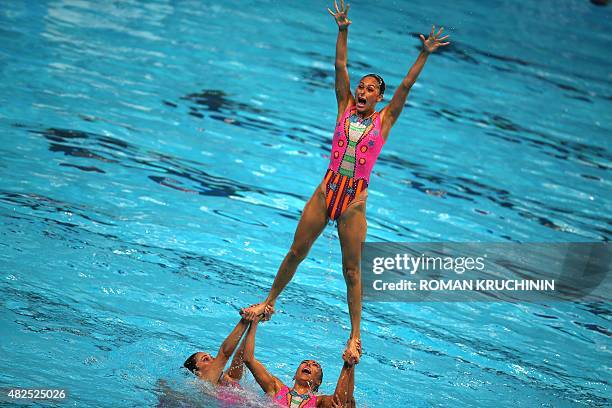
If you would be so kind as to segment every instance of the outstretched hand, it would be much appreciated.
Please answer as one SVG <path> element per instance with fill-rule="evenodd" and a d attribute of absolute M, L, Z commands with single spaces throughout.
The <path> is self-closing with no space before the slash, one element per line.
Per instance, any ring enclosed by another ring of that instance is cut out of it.
<path fill-rule="evenodd" d="M 429 53 L 436 51 L 438 47 L 445 46 L 451 43 L 449 42 L 442 42 L 450 36 L 446 35 L 440 38 L 439 37 L 443 30 L 441 27 L 435 35 L 435 26 L 432 25 L 432 28 L 428 38 L 426 39 L 421 33 L 420 38 L 423 43 L 423 50 Z"/>
<path fill-rule="evenodd" d="M 336 12 L 335 13 L 328 7 L 328 12 L 334 17 L 337 23 L 340 30 L 345 30 L 351 23 L 347 16 L 348 12 L 350 6 L 347 3 L 345 7 L 344 0 L 340 0 L 340 8 L 338 7 L 337 0 L 334 0 L 334 4 Z"/>

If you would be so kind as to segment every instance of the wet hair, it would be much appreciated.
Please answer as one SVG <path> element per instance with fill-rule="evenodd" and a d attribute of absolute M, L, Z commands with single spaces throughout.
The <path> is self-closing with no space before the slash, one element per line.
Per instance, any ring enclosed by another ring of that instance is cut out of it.
<path fill-rule="evenodd" d="M 379 87 L 380 96 L 381 95 L 383 95 L 385 91 L 386 86 L 384 81 L 382 77 L 377 74 L 373 73 L 370 73 L 366 75 L 362 78 L 371 77 L 377 80 Z"/>
<path fill-rule="evenodd" d="M 197 361 L 196 356 L 199 352 L 196 352 L 186 359 L 183 365 L 186 368 L 194 374 L 196 373 L 197 369 L 196 363 Z"/>

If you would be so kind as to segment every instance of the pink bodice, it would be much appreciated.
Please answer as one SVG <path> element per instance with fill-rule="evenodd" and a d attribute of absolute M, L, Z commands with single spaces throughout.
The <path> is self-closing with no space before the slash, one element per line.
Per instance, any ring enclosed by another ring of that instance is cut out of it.
<path fill-rule="evenodd" d="M 372 122 L 366 129 L 358 141 L 355 147 L 354 179 L 364 179 L 369 183 L 369 177 L 376 161 L 385 142 L 382 137 L 380 116 L 379 112 L 375 112 L 372 118 Z M 356 114 L 355 106 L 348 107 L 337 125 L 333 137 L 329 168 L 335 172 L 338 172 L 349 143 L 349 133 L 350 119 L 351 115 Z"/>

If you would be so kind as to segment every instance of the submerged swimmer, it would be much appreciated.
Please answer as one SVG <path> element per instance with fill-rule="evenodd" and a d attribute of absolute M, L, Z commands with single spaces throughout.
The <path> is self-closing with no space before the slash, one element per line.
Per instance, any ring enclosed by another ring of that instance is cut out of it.
<path fill-rule="evenodd" d="M 183 366 L 201 379 L 209 382 L 214 385 L 231 385 L 238 382 L 242 377 L 243 372 L 242 351 L 240 348 L 235 354 L 229 369 L 224 371 L 225 365 L 234 352 L 242 336 L 248 327 L 249 322 L 242 318 L 222 344 L 216 356 L 213 357 L 209 352 L 196 352 L 186 359 Z"/>
<path fill-rule="evenodd" d="M 358 363 L 360 358 L 361 284 L 361 243 L 365 241 L 367 227 L 366 214 L 366 201 L 370 175 L 379 154 L 403 108 L 410 90 L 416 81 L 430 54 L 449 43 L 444 41 L 448 36 L 441 37 L 442 28 L 436 33 L 433 26 L 427 39 L 420 35 L 423 46 L 418 58 L 396 90 L 388 105 L 376 112 L 376 105 L 383 100 L 385 82 L 378 74 L 368 74 L 361 78 L 352 95 L 347 67 L 347 47 L 348 27 L 351 23 L 347 16 L 349 7 L 341 0 L 340 7 L 334 0 L 335 12 L 328 10 L 335 19 L 339 29 L 336 46 L 335 71 L 335 90 L 338 107 L 337 122 L 332 141 L 330 163 L 322 181 L 317 187 L 305 206 L 298 224 L 291 247 L 281 264 L 267 297 L 262 303 L 242 310 L 243 316 L 250 320 L 275 304 L 276 299 L 294 275 L 298 266 L 306 257 L 312 245 L 324 229 L 329 219 L 336 221 L 342 254 L 342 267 L 347 289 L 347 299 L 351 323 L 351 332 L 343 357 L 347 362 Z"/>
<path fill-rule="evenodd" d="M 294 383 L 291 388 L 269 372 L 263 364 L 254 357 L 255 339 L 259 318 L 256 318 L 251 324 L 241 346 L 243 350 L 243 360 L 264 392 L 271 397 L 280 406 L 292 408 L 333 407 L 347 407 L 354 406 L 354 401 L 352 397 L 352 389 L 354 385 L 354 365 L 345 362 L 340 374 L 335 391 L 333 395 L 316 395 L 323 378 L 323 371 L 319 363 L 314 360 L 305 360 L 300 363 L 293 377 Z"/>
<path fill-rule="evenodd" d="M 229 386 L 236 386 L 243 375 L 243 363 L 242 359 L 243 349 L 242 345 L 235 353 L 229 369 L 224 371 L 225 366 L 234 352 L 244 333 L 249 326 L 249 321 L 243 318 L 238 323 L 220 346 L 218 353 L 213 357 L 209 352 L 196 352 L 186 359 L 183 366 L 201 379 L 209 382 L 214 385 Z M 263 318 L 268 315 L 263 313 L 258 317 Z"/>

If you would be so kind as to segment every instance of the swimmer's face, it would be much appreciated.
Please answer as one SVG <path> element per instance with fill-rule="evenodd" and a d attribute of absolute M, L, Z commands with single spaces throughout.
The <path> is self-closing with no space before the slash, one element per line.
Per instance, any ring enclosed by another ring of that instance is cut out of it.
<path fill-rule="evenodd" d="M 204 352 L 197 352 L 192 355 L 185 361 L 184 366 L 195 374 L 200 376 L 206 373 L 211 366 L 214 361 L 214 359 L 210 353 Z"/>
<path fill-rule="evenodd" d="M 370 76 L 361 79 L 355 91 L 356 110 L 361 113 L 374 110 L 376 104 L 381 101 L 383 97 L 380 92 L 380 88 L 378 80 Z"/>
<path fill-rule="evenodd" d="M 322 381 L 322 371 L 321 367 L 317 361 L 313 360 L 303 360 L 300 364 L 296 372 L 295 377 L 296 380 L 300 380 L 312 384 L 311 387 L 314 390 L 318 389 Z"/>
<path fill-rule="evenodd" d="M 197 370 L 201 373 L 205 372 L 210 366 L 214 360 L 214 359 L 209 353 L 205 352 L 199 352 L 197 353 L 196 354 L 196 366 Z"/>

